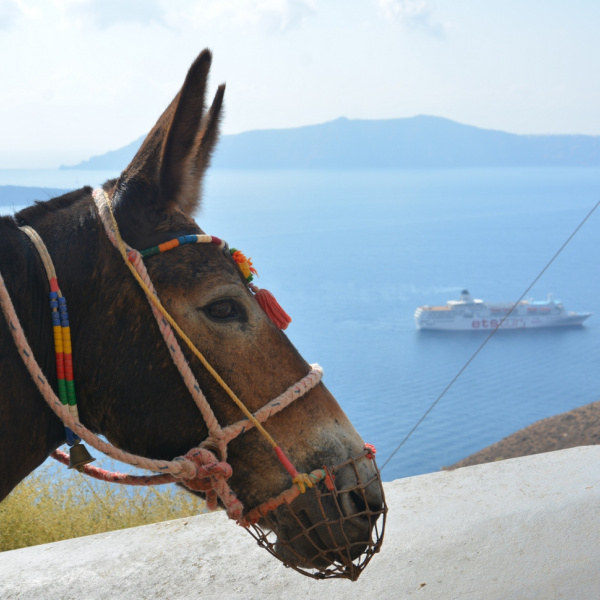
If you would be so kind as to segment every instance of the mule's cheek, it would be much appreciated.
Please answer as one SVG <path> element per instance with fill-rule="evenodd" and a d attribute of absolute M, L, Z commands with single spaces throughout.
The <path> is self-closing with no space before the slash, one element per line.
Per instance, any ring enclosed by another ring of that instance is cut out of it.
<path fill-rule="evenodd" d="M 274 451 L 256 431 L 252 430 L 230 443 L 228 459 L 233 469 L 233 474 L 229 482 L 231 487 L 247 509 L 251 509 L 276 496 L 292 485 L 291 478 L 278 460 Z"/>
<path fill-rule="evenodd" d="M 364 448 L 364 442 L 339 405 L 324 385 L 320 384 L 305 396 L 298 399 L 269 423 L 272 433 L 282 440 L 286 451 L 298 470 L 309 472 L 318 468 L 337 465 L 351 457 L 361 454 Z"/>

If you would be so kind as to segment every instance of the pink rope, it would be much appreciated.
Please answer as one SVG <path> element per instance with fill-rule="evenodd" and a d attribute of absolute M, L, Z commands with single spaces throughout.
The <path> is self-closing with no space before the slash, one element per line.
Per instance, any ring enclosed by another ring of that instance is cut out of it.
<path fill-rule="evenodd" d="M 173 483 L 177 481 L 172 475 L 168 474 L 146 475 L 133 475 L 116 472 L 112 472 L 90 465 L 84 465 L 83 467 L 85 474 L 91 477 L 102 481 L 126 485 L 141 486 L 147 486 Z M 70 462 L 69 455 L 58 449 L 50 455 L 56 460 L 69 467 Z"/>
<path fill-rule="evenodd" d="M 0 303 L 14 341 L 25 364 L 35 384 L 45 401 L 61 421 L 89 445 L 111 458 L 142 469 L 168 474 L 175 479 L 184 480 L 207 479 L 206 473 L 198 470 L 198 460 L 180 457 L 172 461 L 150 459 L 126 452 L 102 440 L 90 431 L 71 414 L 67 406 L 62 404 L 45 377 L 34 356 L 17 316 L 3 278 L 0 272 Z M 243 507 L 223 478 L 228 474 L 222 470 L 210 473 L 208 480 L 223 502 L 229 517 L 236 520 L 242 515 Z M 216 458 L 212 452 L 203 449 L 201 456 L 212 463 L 216 462 Z M 210 493 L 210 506 L 216 507 L 216 500 L 214 493 Z M 86 465 L 86 472 L 93 468 Z M 98 471 L 95 475 L 103 476 Z"/>
<path fill-rule="evenodd" d="M 192 372 L 188 362 L 185 357 L 170 325 L 148 297 L 148 302 L 154 315 L 166 345 L 170 352 L 174 363 L 180 373 L 185 385 L 201 413 L 209 432 L 209 439 L 219 447 L 220 456 L 225 459 L 227 455 L 227 445 L 223 438 L 222 430 L 206 398 L 201 390 L 200 386 Z M 157 295 L 142 259 L 140 253 L 132 249 L 128 249 L 129 258 L 136 270 L 153 294 Z M 116 244 L 113 240 L 109 233 L 109 238 Z M 104 222 L 106 228 L 108 223 Z"/>
<path fill-rule="evenodd" d="M 177 477 L 194 478 L 196 467 L 189 461 L 168 461 L 148 459 L 125 452 L 103 441 L 91 432 L 70 413 L 67 406 L 62 404 L 52 388 L 38 365 L 18 319 L 3 278 L 0 273 L 0 303 L 14 341 L 25 364 L 35 384 L 47 403 L 57 416 L 82 439 L 101 452 L 115 459 L 125 463 L 145 469 L 160 472 L 167 472 Z"/>
<path fill-rule="evenodd" d="M 238 523 L 244 527 L 247 527 L 258 522 L 263 517 L 283 504 L 289 504 L 301 494 L 300 488 L 296 485 L 284 491 L 277 496 L 268 500 L 257 507 L 249 511 Z M 316 469 L 309 475 L 314 485 L 326 477 L 325 469 Z"/>
<path fill-rule="evenodd" d="M 206 492 L 206 505 L 209 510 L 214 510 L 218 507 L 217 498 L 225 496 L 228 500 L 224 504 L 230 507 L 227 513 L 229 517 L 237 521 L 242 517 L 243 507 L 234 494 L 224 481 L 230 477 L 232 473 L 230 465 L 225 462 L 218 462 L 212 453 L 199 447 L 185 454 L 187 459 L 197 464 L 197 474 L 195 478 L 184 483 L 190 490 Z M 149 476 L 141 476 L 109 471 L 89 465 L 84 465 L 83 469 L 86 475 L 101 481 L 125 485 L 142 486 L 149 486 L 173 483 L 177 481 L 171 474 L 161 474 Z M 54 458 L 68 467 L 70 463 L 69 455 L 59 449 L 50 454 Z"/>
<path fill-rule="evenodd" d="M 209 431 L 209 437 L 198 447 L 171 461 L 151 459 L 126 452 L 104 441 L 90 431 L 60 402 L 35 359 L 17 316 L 3 279 L 0 272 L 0 304 L 17 348 L 33 380 L 46 402 L 61 421 L 82 439 L 97 450 L 114 459 L 136 467 L 161 473 L 153 476 L 141 476 L 113 473 L 87 464 L 82 468 L 85 473 L 99 480 L 132 485 L 156 485 L 181 480 L 189 489 L 206 492 L 207 506 L 211 509 L 217 508 L 217 498 L 221 498 L 229 517 L 239 521 L 243 513 L 243 506 L 225 481 L 231 477 L 232 471 L 226 460 L 228 442 L 255 425 L 247 418 L 225 428 L 221 428 L 184 355 L 170 325 L 151 300 L 147 298 L 166 344 L 187 388 L 199 409 Z M 282 394 L 255 412 L 253 416 L 260 423 L 265 421 L 313 388 L 321 380 L 323 372 L 320 366 L 312 365 L 309 373 Z M 102 189 L 96 189 L 93 194 L 107 234 L 114 246 L 118 248 L 117 238 L 107 211 L 106 197 Z M 127 246 L 128 258 L 151 293 L 157 296 L 139 252 Z M 64 452 L 57 450 L 51 454 L 58 461 L 68 465 L 70 461 Z M 218 460 L 213 452 L 203 446 L 217 447 L 222 460 Z M 280 497 L 264 504 L 269 506 Z M 284 492 L 286 498 L 291 497 Z"/>
<path fill-rule="evenodd" d="M 268 403 L 253 414 L 256 419 L 262 423 L 291 404 L 295 400 L 301 397 L 316 385 L 321 379 L 323 375 L 323 368 L 316 364 L 313 364 L 309 373 L 302 379 L 287 390 L 282 394 Z M 223 440 L 228 443 L 233 439 L 252 428 L 255 425 L 248 419 L 243 419 L 222 429 Z"/>

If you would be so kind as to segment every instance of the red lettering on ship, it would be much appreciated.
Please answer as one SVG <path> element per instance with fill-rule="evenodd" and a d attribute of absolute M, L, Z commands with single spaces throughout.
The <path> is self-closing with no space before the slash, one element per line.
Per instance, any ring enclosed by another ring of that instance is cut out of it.
<path fill-rule="evenodd" d="M 519 328 L 525 328 L 526 326 L 522 320 L 518 319 L 508 319 L 503 322 L 497 319 L 493 319 L 489 320 L 485 319 L 480 320 L 473 320 L 471 324 L 474 329 L 484 328 L 485 329 L 494 329 L 498 328 L 501 323 L 502 328 L 508 328 L 512 329 Z"/>

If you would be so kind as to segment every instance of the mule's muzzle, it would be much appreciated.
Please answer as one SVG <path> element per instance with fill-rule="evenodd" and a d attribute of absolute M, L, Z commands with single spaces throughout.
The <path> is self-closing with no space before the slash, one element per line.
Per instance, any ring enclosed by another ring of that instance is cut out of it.
<path fill-rule="evenodd" d="M 326 475 L 321 481 L 289 504 L 284 504 L 275 511 L 266 515 L 258 523 L 249 525 L 248 530 L 258 543 L 286 565 L 305 575 L 316 579 L 343 578 L 355 581 L 371 559 L 380 549 L 383 539 L 387 510 L 380 474 L 372 455 L 362 454 L 333 467 L 324 467 Z"/>

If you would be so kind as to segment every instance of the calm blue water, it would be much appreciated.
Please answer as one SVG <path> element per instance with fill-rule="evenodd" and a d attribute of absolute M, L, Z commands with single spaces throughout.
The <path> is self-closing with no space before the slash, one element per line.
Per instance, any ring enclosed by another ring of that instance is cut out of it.
<path fill-rule="evenodd" d="M 600 169 L 538 169 L 374 171 L 211 171 L 205 187 L 205 207 L 197 218 L 204 230 L 224 238 L 251 256 L 261 276 L 258 284 L 272 290 L 294 320 L 287 332 L 307 360 L 324 365 L 326 382 L 364 438 L 377 446 L 380 466 L 483 341 L 485 334 L 416 332 L 412 316 L 417 306 L 454 300 L 464 286 L 476 297 L 498 301 L 516 301 L 600 197 Z M 600 212 L 599 208 L 528 295 L 541 300 L 551 291 L 570 310 L 594 312 L 584 328 L 500 332 L 493 338 L 383 471 L 385 480 L 439 470 L 539 419 L 600 399 L 600 277 Z M 67 188 L 83 184 L 81 172 L 30 172 L 17 182 L 13 172 L 0 172 L 0 185 L 43 185 Z M 95 173 L 93 184 L 111 175 Z"/>

